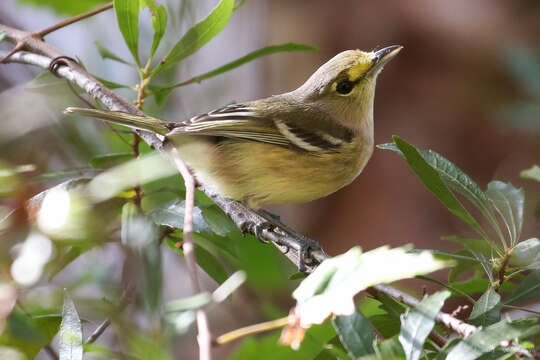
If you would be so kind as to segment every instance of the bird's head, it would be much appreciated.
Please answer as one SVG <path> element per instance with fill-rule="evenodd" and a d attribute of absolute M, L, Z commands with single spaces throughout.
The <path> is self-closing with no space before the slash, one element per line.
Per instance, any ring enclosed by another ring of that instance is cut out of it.
<path fill-rule="evenodd" d="M 341 52 L 320 67 L 303 85 L 293 92 L 296 96 L 300 96 L 303 100 L 327 111 L 335 120 L 352 129 L 361 127 L 372 120 L 373 106 L 376 78 L 386 63 L 396 56 L 403 46 L 393 45 L 376 51 L 366 52 L 359 50 L 349 50 Z"/>

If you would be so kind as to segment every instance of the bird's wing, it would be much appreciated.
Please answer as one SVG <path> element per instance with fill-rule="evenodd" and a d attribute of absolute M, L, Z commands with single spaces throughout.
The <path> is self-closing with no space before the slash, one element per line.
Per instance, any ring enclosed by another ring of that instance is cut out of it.
<path fill-rule="evenodd" d="M 248 104 L 233 104 L 195 117 L 174 128 L 167 136 L 186 134 L 214 136 L 240 139 L 267 143 L 285 147 L 289 147 L 311 152 L 323 152 L 334 151 L 345 141 L 339 132 L 320 130 L 318 126 L 308 126 L 310 122 L 307 118 L 302 121 L 290 121 L 288 114 L 275 114 L 271 116 L 260 115 Z M 295 114 L 295 117 L 307 117 L 303 114 Z M 319 122 L 324 120 L 318 119 L 311 119 Z"/>

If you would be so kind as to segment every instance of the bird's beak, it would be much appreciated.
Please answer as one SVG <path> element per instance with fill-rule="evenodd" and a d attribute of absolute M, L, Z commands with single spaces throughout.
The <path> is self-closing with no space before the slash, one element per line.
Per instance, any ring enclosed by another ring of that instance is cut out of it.
<path fill-rule="evenodd" d="M 378 73 L 384 66 L 387 63 L 397 55 L 401 50 L 404 47 L 400 45 L 392 45 L 374 52 L 373 59 L 373 65 L 369 72 L 374 72 Z"/>

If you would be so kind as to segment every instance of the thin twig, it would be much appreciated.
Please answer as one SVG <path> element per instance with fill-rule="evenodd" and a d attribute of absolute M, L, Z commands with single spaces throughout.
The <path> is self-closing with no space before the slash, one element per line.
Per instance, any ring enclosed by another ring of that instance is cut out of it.
<path fill-rule="evenodd" d="M 64 20 L 56 24 L 46 28 L 34 33 L 36 35 L 42 38 L 48 34 L 74 23 L 92 16 L 112 8 L 113 6 L 113 2 L 109 3 L 95 9 Z"/>
<path fill-rule="evenodd" d="M 193 287 L 196 293 L 200 293 L 201 289 L 197 269 L 192 236 L 193 232 L 193 213 L 194 203 L 195 181 L 194 177 L 181 159 L 179 153 L 174 145 L 169 143 L 168 149 L 178 170 L 183 178 L 185 183 L 186 192 L 185 201 L 185 207 L 183 231 L 183 243 L 182 247 Z M 211 360 L 211 335 L 206 314 L 203 309 L 199 309 L 196 314 L 198 330 L 199 356 L 199 360 Z"/>
<path fill-rule="evenodd" d="M 215 345 L 223 345 L 230 342 L 234 341 L 247 336 L 259 333 L 273 330 L 281 328 L 287 325 L 289 321 L 288 316 L 274 320 L 256 324 L 233 330 L 218 337 L 215 341 Z"/>

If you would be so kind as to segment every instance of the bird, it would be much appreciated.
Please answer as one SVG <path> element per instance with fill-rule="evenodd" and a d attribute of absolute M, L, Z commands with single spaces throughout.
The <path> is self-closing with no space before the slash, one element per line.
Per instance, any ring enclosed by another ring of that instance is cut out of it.
<path fill-rule="evenodd" d="M 68 107 L 65 112 L 93 117 L 137 129 L 149 130 L 165 136 L 174 142 L 182 159 L 191 170 L 198 181 L 217 194 L 242 202 L 255 210 L 267 205 L 308 202 L 331 194 L 352 182 L 362 171 L 373 153 L 374 145 L 374 131 L 373 112 L 376 80 L 384 66 L 400 52 L 403 46 L 393 45 L 375 51 L 347 50 L 336 55 L 317 69 L 303 84 L 293 91 L 261 99 L 227 105 L 184 121 L 175 122 L 165 121 L 149 116 L 137 116 L 122 112 L 86 108 Z"/>

